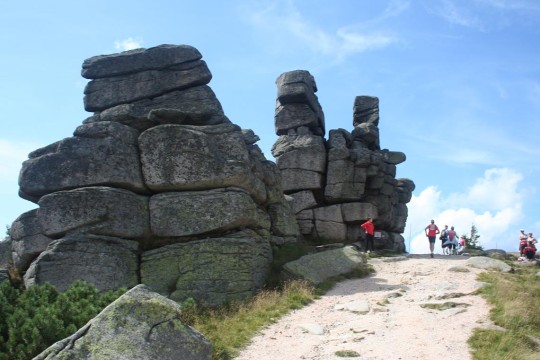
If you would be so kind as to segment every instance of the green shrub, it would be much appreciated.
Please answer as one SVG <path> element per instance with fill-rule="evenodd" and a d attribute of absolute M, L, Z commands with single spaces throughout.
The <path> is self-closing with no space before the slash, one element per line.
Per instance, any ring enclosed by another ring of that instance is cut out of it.
<path fill-rule="evenodd" d="M 30 359 L 37 355 L 55 342 L 69 336 L 95 316 L 106 306 L 124 293 L 125 289 L 100 293 L 92 284 L 81 281 L 74 282 L 64 293 L 58 293 L 52 285 L 46 284 L 33 286 L 24 291 L 17 290 L 10 285 L 7 280 L 0 284 L 0 360 L 7 359 L 19 360 Z"/>

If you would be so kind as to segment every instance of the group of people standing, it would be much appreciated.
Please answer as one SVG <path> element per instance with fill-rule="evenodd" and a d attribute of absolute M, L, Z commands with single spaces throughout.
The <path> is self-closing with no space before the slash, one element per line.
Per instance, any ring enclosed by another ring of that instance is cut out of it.
<path fill-rule="evenodd" d="M 436 239 L 438 234 L 440 234 L 439 238 L 441 241 L 441 245 L 443 254 L 450 255 L 454 255 L 461 254 L 465 248 L 466 244 L 466 240 L 463 234 L 458 241 L 458 236 L 453 226 L 452 225 L 449 231 L 447 224 L 441 232 L 438 227 L 432 219 L 430 223 L 425 229 L 425 232 L 427 237 L 428 237 L 430 249 L 430 257 L 433 258 Z"/>
<path fill-rule="evenodd" d="M 537 250 L 535 245 L 538 241 L 534 238 L 532 232 L 529 232 L 527 236 L 523 228 L 522 230 L 521 228 L 519 236 L 519 246 L 520 258 L 525 258 L 530 261 L 534 260 Z"/>

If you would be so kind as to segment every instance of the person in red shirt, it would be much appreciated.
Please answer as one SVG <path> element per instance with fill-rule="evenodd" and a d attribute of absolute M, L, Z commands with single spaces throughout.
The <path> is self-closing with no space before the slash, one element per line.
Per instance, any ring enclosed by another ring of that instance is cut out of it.
<path fill-rule="evenodd" d="M 360 226 L 364 229 L 366 236 L 366 248 L 367 252 L 374 251 L 374 230 L 375 228 L 373 222 L 373 218 L 369 217 L 366 222 L 365 222 Z"/>
<path fill-rule="evenodd" d="M 440 232 L 437 226 L 434 222 L 434 220 L 431 220 L 430 224 L 425 228 L 425 232 L 427 237 L 428 237 L 430 249 L 430 257 L 433 258 L 434 247 L 436 239 L 436 235 L 440 233 Z"/>

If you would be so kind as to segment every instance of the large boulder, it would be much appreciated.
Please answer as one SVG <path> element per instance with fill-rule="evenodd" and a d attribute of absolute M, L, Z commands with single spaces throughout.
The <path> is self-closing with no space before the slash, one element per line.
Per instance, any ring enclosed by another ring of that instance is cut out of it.
<path fill-rule="evenodd" d="M 347 238 L 347 226 L 345 225 L 342 213 L 341 204 L 316 208 L 313 210 L 314 216 L 314 228 L 317 238 L 323 242 L 344 242 Z"/>
<path fill-rule="evenodd" d="M 104 110 L 95 116 L 85 120 L 85 122 L 104 121 L 112 121 L 121 123 L 142 131 L 154 126 L 162 124 L 205 125 L 212 125 L 231 122 L 225 116 L 220 103 L 211 88 L 207 85 L 203 85 L 181 90 L 171 92 L 149 99 L 144 99 L 134 102 L 118 105 Z"/>
<path fill-rule="evenodd" d="M 203 60 L 196 60 L 156 70 L 143 70 L 138 72 L 96 79 L 89 82 L 86 86 L 84 92 L 84 102 L 85 110 L 91 112 L 104 110 L 117 105 L 136 101 L 147 98 L 151 98 L 162 95 L 168 92 L 185 89 L 195 86 L 208 84 L 211 80 L 212 76 L 206 64 Z"/>
<path fill-rule="evenodd" d="M 284 264 L 284 270 L 292 276 L 305 279 L 315 284 L 319 284 L 328 279 L 339 275 L 343 275 L 359 269 L 367 269 L 367 260 L 366 256 L 354 248 L 349 246 L 338 249 L 330 250 L 304 256 L 294 261 Z"/>
<path fill-rule="evenodd" d="M 260 208 L 246 192 L 236 188 L 201 191 L 167 192 L 154 195 L 150 200 L 151 228 L 154 235 L 164 237 L 168 236 L 175 237 L 199 235 L 209 233 L 224 232 L 239 228 L 270 229 L 270 220 L 268 214 Z"/>
<path fill-rule="evenodd" d="M 70 284 L 78 280 L 82 280 L 92 283 L 100 291 L 112 290 L 123 287 L 129 288 L 138 284 L 138 243 L 134 241 L 104 236 L 78 234 L 69 236 L 52 242 L 44 252 L 33 262 L 24 276 L 24 282 L 26 287 L 47 282 L 51 284 L 59 291 L 65 291 Z"/>
<path fill-rule="evenodd" d="M 147 49 L 142 48 L 109 55 L 100 55 L 89 58 L 83 62 L 81 74 L 84 78 L 93 79 L 116 76 L 148 70 L 166 69 L 172 66 L 193 62 L 202 58 L 201 53 L 194 47 L 187 45 L 176 45 L 165 44 Z"/>
<path fill-rule="evenodd" d="M 272 254 L 269 242 L 252 231 L 248 230 L 226 236 L 175 244 L 144 252 L 141 258 L 141 281 L 155 291 L 177 301 L 182 301 L 190 297 L 203 304 L 213 306 L 220 305 L 230 301 L 244 299 L 253 295 L 263 287 L 272 259 Z"/>
<path fill-rule="evenodd" d="M 11 243 L 10 255 L 14 266 L 20 274 L 24 273 L 28 268 L 33 260 L 42 252 L 47 248 L 52 239 L 44 235 L 38 220 L 37 213 L 38 209 L 34 209 L 20 215 L 12 224 L 10 229 Z"/>
<path fill-rule="evenodd" d="M 24 162 L 19 177 L 20 194 L 25 198 L 35 202 L 42 196 L 57 191 L 89 186 L 109 186 L 127 189 L 136 192 L 145 192 L 146 188 L 143 181 L 140 164 L 137 138 L 139 133 L 134 129 L 116 122 L 98 122 L 79 126 L 74 132 L 74 136 L 37 150 L 29 154 L 29 159 Z"/>
<path fill-rule="evenodd" d="M 40 207 L 37 212 L 39 222 L 44 234 L 51 237 L 60 237 L 70 233 L 91 233 L 126 238 L 143 238 L 150 234 L 148 202 L 148 197 L 136 194 L 127 190 L 107 187 L 89 187 L 66 191 L 59 191 L 42 197 L 39 202 Z"/>
<path fill-rule="evenodd" d="M 178 359 L 189 360 L 202 360 L 211 358 L 211 344 L 205 337 L 184 323 L 181 317 L 182 309 L 179 304 L 151 291 L 143 285 L 138 285 L 109 305 L 99 314 L 71 336 L 56 343 L 37 356 L 34 360 L 42 360 L 63 359 L 67 360 L 96 359 L 119 359 L 142 360 L 153 359 L 174 360 Z"/>
<path fill-rule="evenodd" d="M 143 173 L 147 186 L 155 192 L 172 191 L 205 190 L 233 186 L 240 187 L 252 195 L 257 202 L 262 203 L 266 201 L 266 189 L 264 183 L 252 171 L 252 160 L 240 128 L 230 123 L 212 126 L 163 125 L 152 128 L 141 134 L 139 140 Z"/>
<path fill-rule="evenodd" d="M 307 71 L 303 70 L 297 70 L 283 73 L 277 78 L 276 83 L 278 89 L 277 104 L 278 110 L 282 105 L 297 104 L 305 104 L 309 106 L 312 111 L 316 113 L 318 120 L 317 128 L 320 129 L 321 136 L 325 131 L 325 123 L 323 111 L 315 92 L 317 92 L 317 88 L 314 77 Z"/>
<path fill-rule="evenodd" d="M 369 123 L 378 126 L 379 122 L 379 101 L 378 97 L 370 96 L 357 96 L 354 101 L 353 110 L 353 126 L 355 127 L 360 124 L 365 123 Z"/>

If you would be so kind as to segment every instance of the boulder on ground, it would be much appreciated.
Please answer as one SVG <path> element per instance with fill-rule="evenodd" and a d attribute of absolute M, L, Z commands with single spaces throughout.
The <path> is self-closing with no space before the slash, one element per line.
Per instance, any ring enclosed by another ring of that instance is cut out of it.
<path fill-rule="evenodd" d="M 491 270 L 495 270 L 503 272 L 512 272 L 513 268 L 504 262 L 503 261 L 483 256 L 476 256 L 470 258 L 466 261 L 466 265 L 472 267 L 483 269 Z"/>
<path fill-rule="evenodd" d="M 155 359 L 172 360 L 176 359 L 191 360 L 202 360 L 211 358 L 211 344 L 204 336 L 184 323 L 181 317 L 182 309 L 179 304 L 151 291 L 145 285 L 138 285 L 109 305 L 99 314 L 71 336 L 55 343 L 35 358 L 35 360 L 42 360 L 63 359 L 67 360 L 96 359 L 121 359 L 140 360 Z"/>
<path fill-rule="evenodd" d="M 319 284 L 332 277 L 349 273 L 355 270 L 367 268 L 367 260 L 366 256 L 351 246 L 347 246 L 339 249 L 330 250 L 304 256 L 297 260 L 284 264 L 284 270 L 293 276 L 303 278 L 315 284 Z"/>

